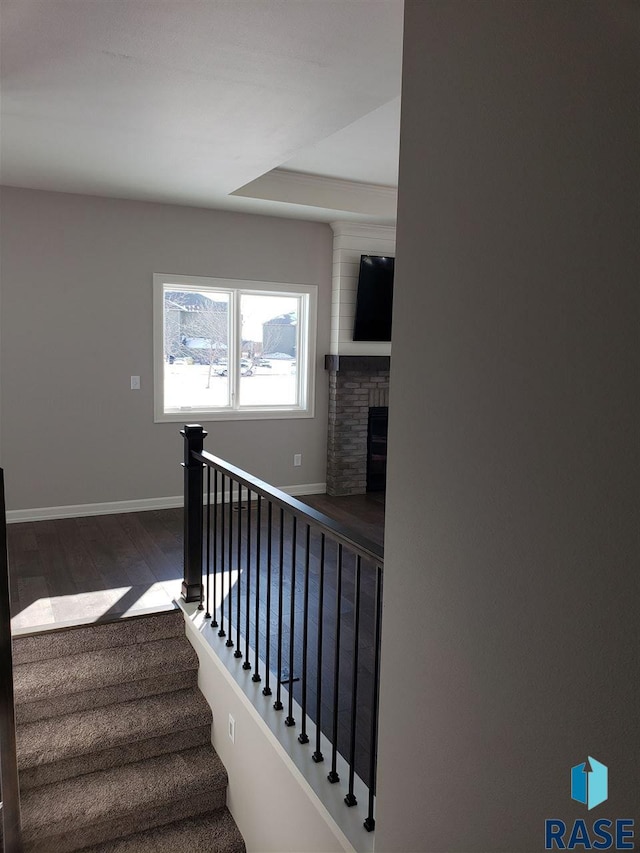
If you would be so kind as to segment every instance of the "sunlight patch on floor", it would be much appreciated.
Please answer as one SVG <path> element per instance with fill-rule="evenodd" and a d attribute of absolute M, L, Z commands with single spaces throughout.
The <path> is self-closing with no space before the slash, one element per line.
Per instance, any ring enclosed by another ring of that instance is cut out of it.
<path fill-rule="evenodd" d="M 13 633 L 36 630 L 40 628 L 63 627 L 75 624 L 84 624 L 114 617 L 128 616 L 143 612 L 169 608 L 180 593 L 180 581 L 175 582 L 157 582 L 150 585 L 138 586 L 124 586 L 65 595 L 38 598 L 22 610 L 12 616 L 11 624 Z"/>

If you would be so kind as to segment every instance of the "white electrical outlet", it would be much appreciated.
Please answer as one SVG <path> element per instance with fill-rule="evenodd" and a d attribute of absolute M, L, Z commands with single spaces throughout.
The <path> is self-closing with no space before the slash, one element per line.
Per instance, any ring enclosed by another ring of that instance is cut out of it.
<path fill-rule="evenodd" d="M 295 453 L 293 459 L 293 463 L 295 467 L 300 467 L 302 464 L 302 454 L 300 453 Z"/>
<path fill-rule="evenodd" d="M 235 744 L 235 719 L 229 713 L 228 726 L 228 732 L 230 740 Z"/>
<path fill-rule="evenodd" d="M 140 384 L 140 376 L 131 376 L 131 390 L 140 390 L 141 385 Z"/>

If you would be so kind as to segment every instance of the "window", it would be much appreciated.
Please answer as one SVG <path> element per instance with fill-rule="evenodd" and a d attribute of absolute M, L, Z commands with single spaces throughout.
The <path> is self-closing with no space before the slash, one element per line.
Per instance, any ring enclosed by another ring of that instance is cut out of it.
<path fill-rule="evenodd" d="M 315 355 L 316 287 L 311 286 L 155 274 L 154 282 L 155 421 L 165 421 L 308 417 L 313 416 Z"/>

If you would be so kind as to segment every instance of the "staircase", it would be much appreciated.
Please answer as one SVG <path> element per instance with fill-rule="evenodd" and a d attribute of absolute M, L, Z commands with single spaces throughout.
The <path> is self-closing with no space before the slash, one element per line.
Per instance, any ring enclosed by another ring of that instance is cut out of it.
<path fill-rule="evenodd" d="M 197 687 L 197 656 L 186 638 L 182 612 L 176 611 L 16 638 L 13 642 L 15 699 L 24 853 L 147 853 L 244 853 L 245 845 L 226 806 L 227 773 L 211 745 L 211 711 Z"/>

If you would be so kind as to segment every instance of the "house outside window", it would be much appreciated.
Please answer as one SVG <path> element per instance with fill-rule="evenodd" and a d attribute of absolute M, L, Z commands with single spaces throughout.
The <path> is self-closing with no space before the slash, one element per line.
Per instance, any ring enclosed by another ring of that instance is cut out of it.
<path fill-rule="evenodd" d="M 154 381 L 156 422 L 165 421 L 312 417 L 314 398 L 315 343 L 317 288 L 312 285 L 291 284 L 154 274 Z"/>

